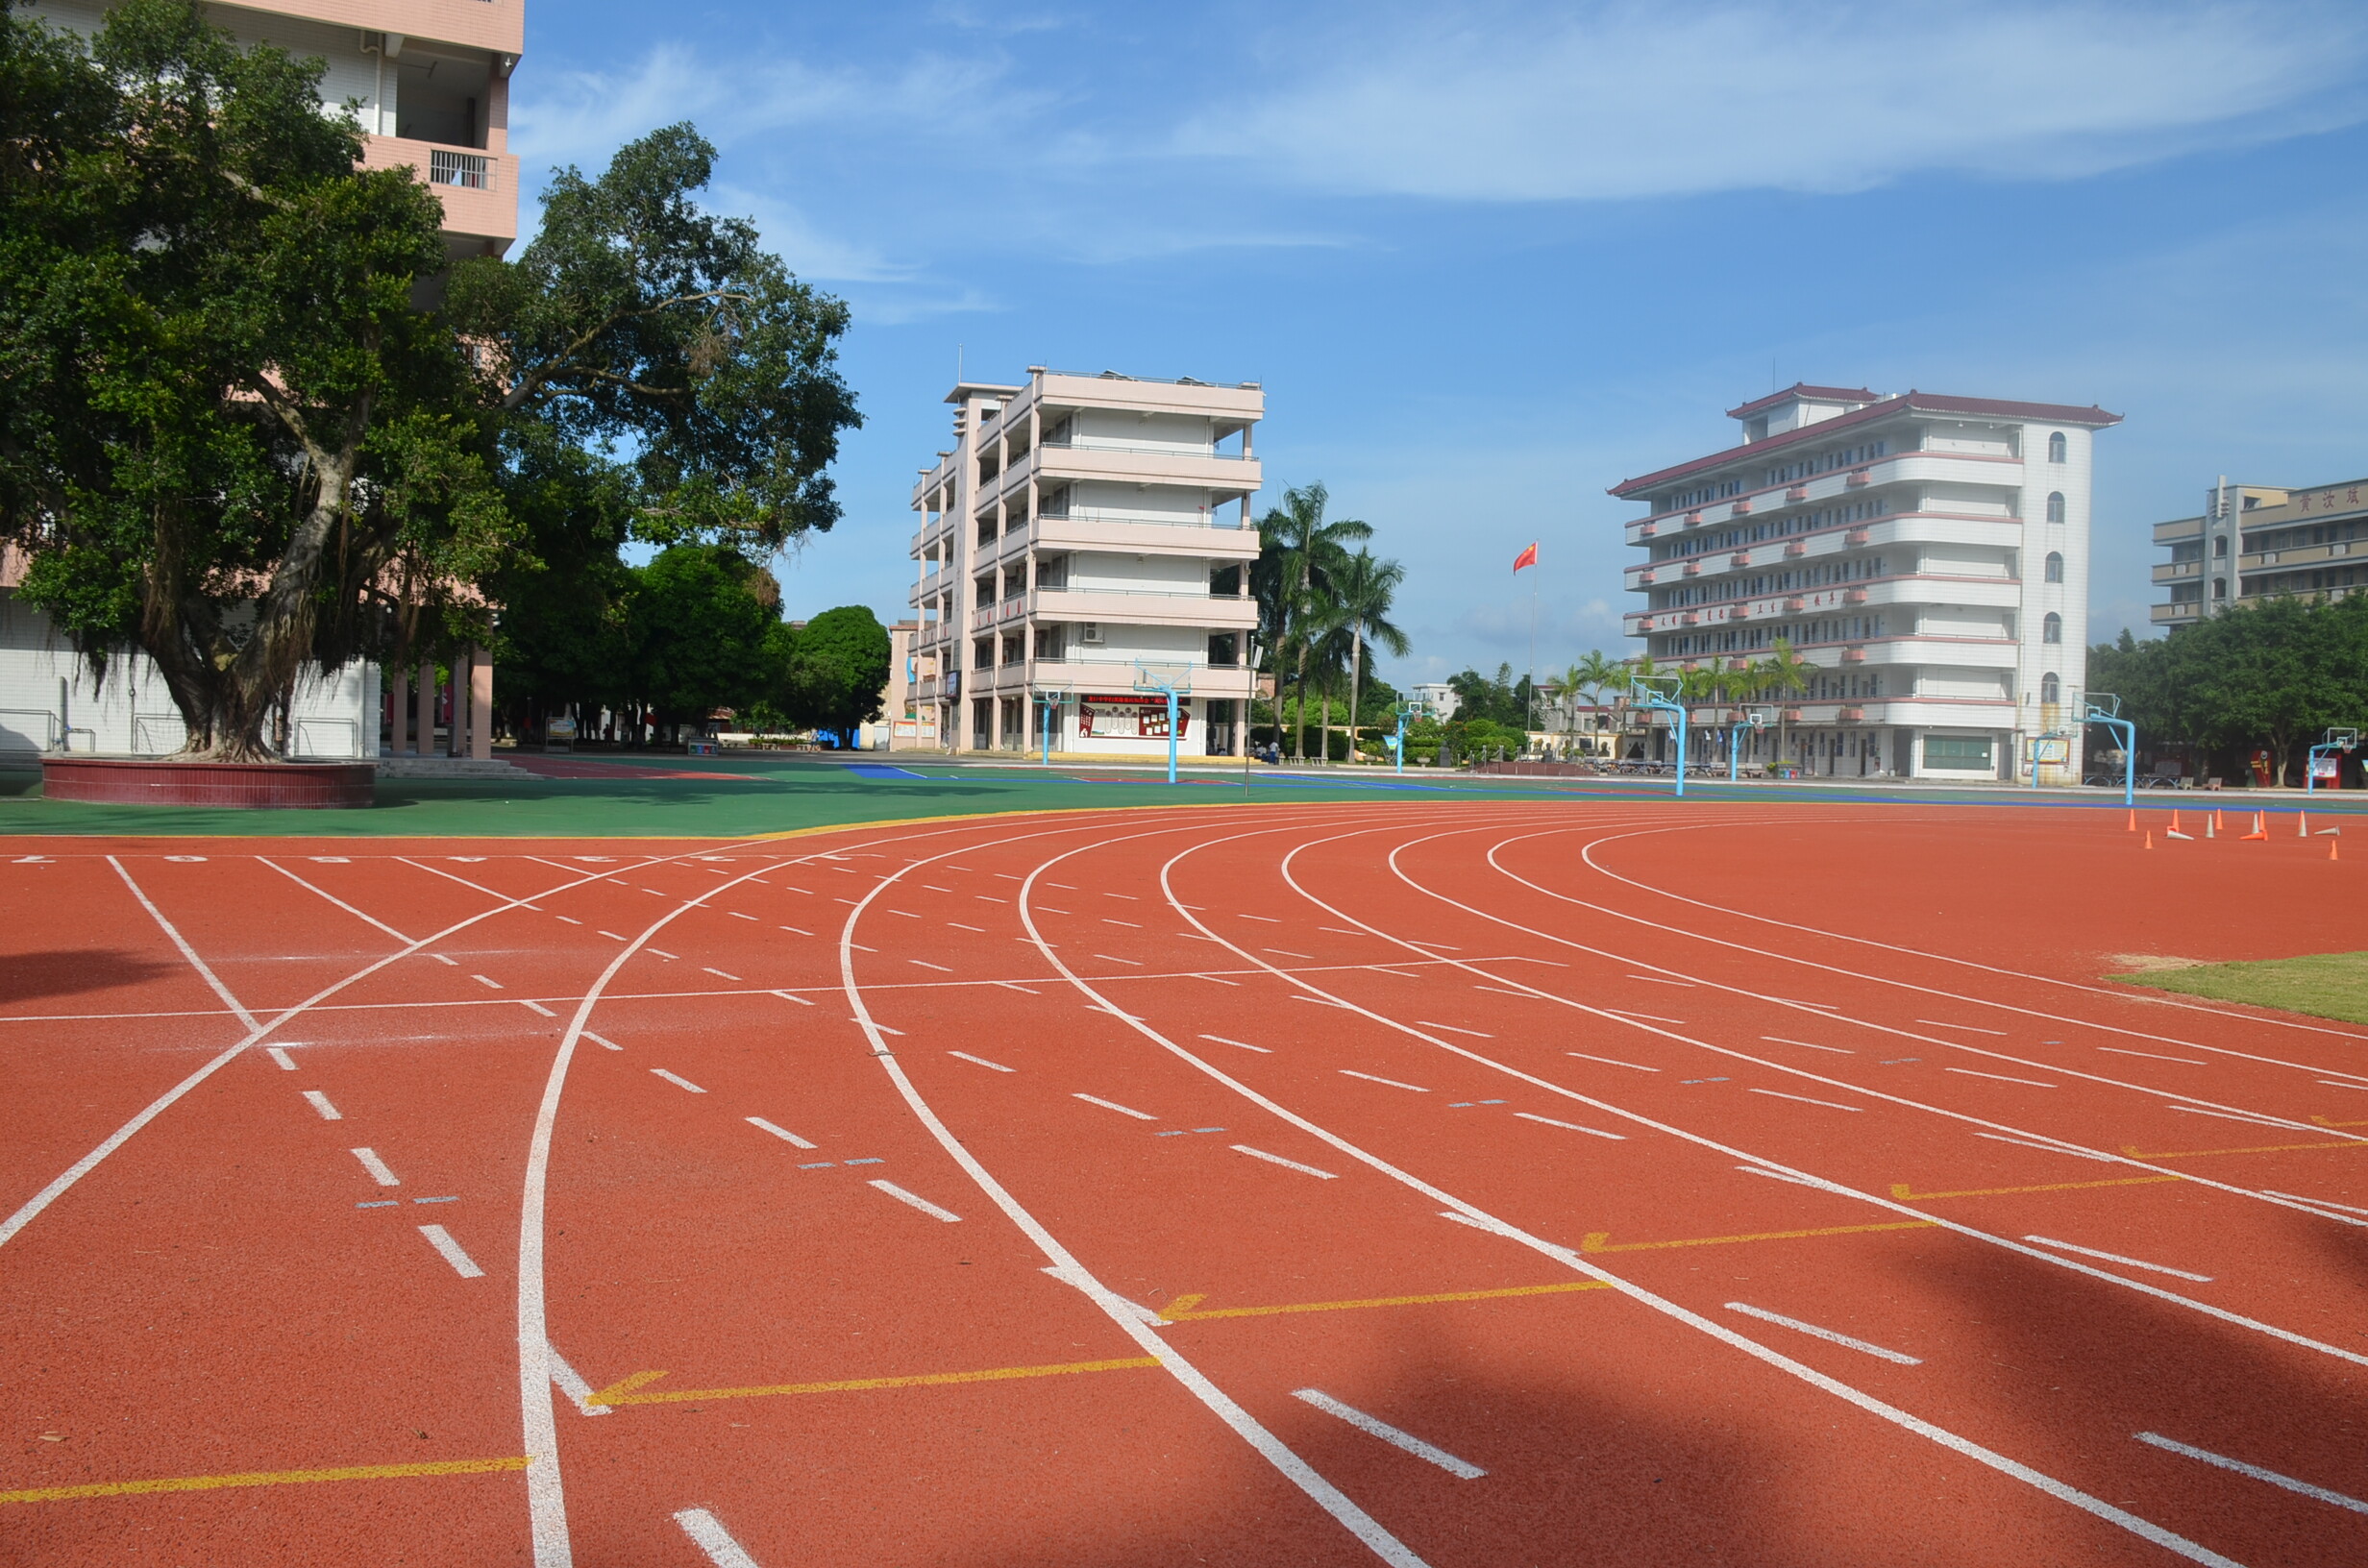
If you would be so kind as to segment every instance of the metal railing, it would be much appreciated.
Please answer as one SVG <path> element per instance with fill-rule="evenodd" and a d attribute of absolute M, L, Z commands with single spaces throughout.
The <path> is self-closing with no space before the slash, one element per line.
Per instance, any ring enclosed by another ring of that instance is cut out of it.
<path fill-rule="evenodd" d="M 493 189 L 493 161 L 490 157 L 433 147 L 430 155 L 429 183 L 486 191 Z"/>
<path fill-rule="evenodd" d="M 1090 452 L 1204 458 L 1231 461 L 1256 461 L 1256 457 L 1201 449 L 1189 449 L 1173 446 L 1113 444 L 1090 441 L 1086 442 L 1047 440 L 1039 443 L 1042 451 Z M 1016 455 L 1014 464 L 1021 459 Z"/>

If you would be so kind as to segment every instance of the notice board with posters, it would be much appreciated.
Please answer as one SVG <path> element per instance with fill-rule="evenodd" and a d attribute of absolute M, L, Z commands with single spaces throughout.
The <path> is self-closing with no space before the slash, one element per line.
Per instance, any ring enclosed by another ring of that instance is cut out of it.
<path fill-rule="evenodd" d="M 1168 698 L 1163 695 L 1081 695 L 1078 698 L 1080 735 L 1088 738 L 1168 739 Z M 1177 725 L 1179 741 L 1189 732 L 1190 711 L 1187 700 L 1177 699 Z"/>

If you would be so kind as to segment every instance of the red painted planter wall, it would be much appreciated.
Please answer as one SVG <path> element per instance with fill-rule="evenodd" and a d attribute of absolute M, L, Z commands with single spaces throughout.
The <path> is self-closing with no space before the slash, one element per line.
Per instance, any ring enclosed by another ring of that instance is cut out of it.
<path fill-rule="evenodd" d="M 368 807 L 374 804 L 375 766 L 367 762 L 314 764 L 243 764 L 101 758 L 44 757 L 43 793 L 47 799 L 108 803 L 138 803 L 249 808 L 321 808 Z"/>

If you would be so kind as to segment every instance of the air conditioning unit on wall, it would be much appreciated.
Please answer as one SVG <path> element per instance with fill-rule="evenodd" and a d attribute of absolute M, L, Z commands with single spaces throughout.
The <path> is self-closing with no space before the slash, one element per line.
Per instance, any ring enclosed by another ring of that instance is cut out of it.
<path fill-rule="evenodd" d="M 1100 646 L 1104 641 L 1102 629 L 1098 623 L 1080 623 L 1078 626 L 1078 640 L 1082 645 Z"/>

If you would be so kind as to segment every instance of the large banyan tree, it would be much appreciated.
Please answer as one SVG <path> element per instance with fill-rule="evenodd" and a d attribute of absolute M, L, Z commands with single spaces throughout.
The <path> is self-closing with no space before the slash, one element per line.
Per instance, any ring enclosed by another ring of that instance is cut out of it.
<path fill-rule="evenodd" d="M 402 658 L 482 636 L 494 609 L 480 584 L 535 563 L 535 537 L 505 497 L 525 453 L 562 445 L 620 470 L 651 535 L 776 548 L 837 516 L 826 469 L 854 404 L 833 366 L 845 307 L 792 279 L 746 225 L 699 210 L 714 152 L 686 126 L 627 145 L 598 181 L 561 170 L 547 190 L 544 228 L 515 261 L 448 258 L 436 197 L 407 171 L 364 171 L 353 118 L 321 110 L 321 65 L 266 46 L 242 51 L 185 0 L 128 0 L 88 43 L 0 12 L 0 532 L 27 560 L 21 594 L 65 630 L 96 672 L 127 646 L 151 656 L 186 725 L 188 757 L 265 759 L 304 668 Z"/>

